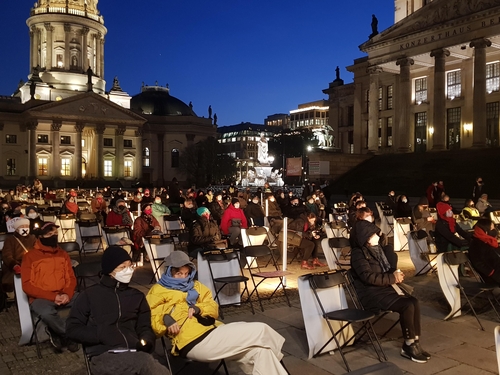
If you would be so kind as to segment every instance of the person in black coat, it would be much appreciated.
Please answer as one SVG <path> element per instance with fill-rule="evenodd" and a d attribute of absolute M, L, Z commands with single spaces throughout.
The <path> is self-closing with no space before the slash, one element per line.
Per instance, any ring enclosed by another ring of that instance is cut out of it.
<path fill-rule="evenodd" d="M 419 303 L 416 298 L 404 293 L 398 285 L 404 280 L 404 274 L 392 266 L 386 257 L 382 248 L 379 244 L 379 227 L 365 220 L 361 220 L 356 223 L 356 232 L 357 242 L 364 245 L 352 249 L 351 256 L 351 272 L 353 279 L 353 283 L 364 309 L 377 312 L 389 310 L 400 313 L 400 322 L 404 339 L 401 355 L 418 363 L 425 363 L 431 356 L 421 348 L 419 340 L 421 332 L 420 323 L 420 312 Z"/>
<path fill-rule="evenodd" d="M 408 201 L 408 198 L 404 195 L 400 195 L 397 200 L 396 209 L 394 213 L 394 218 L 407 218 L 405 217 L 411 218 L 412 216 L 412 209 Z"/>
<path fill-rule="evenodd" d="M 388 206 L 389 209 L 394 211 L 396 208 L 397 204 L 395 195 L 394 191 L 390 191 L 385 201 L 385 205 Z"/>
<path fill-rule="evenodd" d="M 184 206 L 181 210 L 181 218 L 184 223 L 186 227 L 186 228 L 191 229 L 192 226 L 195 220 L 197 219 L 196 208 L 194 204 L 194 200 L 190 198 L 185 200 L 184 205 Z"/>
<path fill-rule="evenodd" d="M 435 226 L 435 232 L 434 232 L 436 248 L 438 253 L 446 252 L 451 244 L 451 249 L 462 249 L 468 247 L 471 238 L 470 234 L 464 231 L 456 222 L 453 216 L 453 212 L 451 206 L 448 204 L 440 201 L 436 206 L 438 214 L 438 219 Z M 456 236 L 455 233 L 458 233 L 462 238 Z"/>
<path fill-rule="evenodd" d="M 99 284 L 93 285 L 81 293 L 75 301 L 71 309 L 69 317 L 66 322 L 66 338 L 85 345 L 87 354 L 90 358 L 90 366 L 93 374 L 99 375 L 111 373 L 122 374 L 126 373 L 143 374 L 169 374 L 169 371 L 152 357 L 156 338 L 151 326 L 151 314 L 149 306 L 142 292 L 129 286 L 133 271 L 131 259 L 128 253 L 122 248 L 118 246 L 111 246 L 105 252 L 102 258 L 102 276 Z"/>
<path fill-rule="evenodd" d="M 258 196 L 253 196 L 251 201 L 247 205 L 244 211 L 246 217 L 249 225 L 254 226 L 264 226 L 264 218 L 265 214 L 262 208 L 259 203 L 259 199 Z"/>
<path fill-rule="evenodd" d="M 497 237 L 498 233 L 493 222 L 487 218 L 480 218 L 477 222 L 474 228 L 474 233 L 470 245 L 468 253 L 469 258 L 473 267 L 480 275 L 486 283 L 495 283 L 500 285 L 500 251 Z"/>
<path fill-rule="evenodd" d="M 198 252 L 215 246 L 215 243 L 221 240 L 221 232 L 216 221 L 211 219 L 210 216 L 211 212 L 205 207 L 201 207 L 197 209 L 197 218 L 194 222 L 189 232 L 189 239 L 188 252 L 190 257 L 195 258 L 197 257 Z"/>
<path fill-rule="evenodd" d="M 223 200 L 223 196 L 221 192 L 219 192 L 215 194 L 214 200 L 210 203 L 209 202 L 208 209 L 210 210 L 212 218 L 217 221 L 218 225 L 220 225 L 222 216 L 226 208 L 226 206 Z"/>
<path fill-rule="evenodd" d="M 302 203 L 298 197 L 294 196 L 292 196 L 290 200 L 290 203 L 283 212 L 284 212 L 285 216 L 294 220 L 298 218 L 303 215 L 307 215 L 308 214 L 308 210 L 307 209 Z"/>
<path fill-rule="evenodd" d="M 472 198 L 475 204 L 476 203 L 477 203 L 482 194 L 484 194 L 484 183 L 482 178 L 480 177 L 478 177 L 474 185 L 472 193 Z"/>

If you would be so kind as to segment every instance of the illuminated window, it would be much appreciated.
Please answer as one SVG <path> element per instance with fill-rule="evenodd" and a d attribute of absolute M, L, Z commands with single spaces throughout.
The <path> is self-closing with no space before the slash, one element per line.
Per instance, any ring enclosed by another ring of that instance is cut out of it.
<path fill-rule="evenodd" d="M 49 143 L 49 139 L 48 135 L 44 134 L 41 134 L 37 136 L 37 142 L 40 143 L 47 144 Z"/>
<path fill-rule="evenodd" d="M 104 176 L 107 177 L 112 177 L 112 172 L 113 164 L 111 160 L 105 160 L 104 163 Z"/>
<path fill-rule="evenodd" d="M 449 72 L 447 74 L 447 98 L 452 100 L 461 96 L 461 73 L 460 69 L 455 71 Z"/>
<path fill-rule="evenodd" d="M 148 147 L 147 147 L 143 149 L 143 166 L 145 167 L 149 167 L 150 165 L 150 151 Z"/>
<path fill-rule="evenodd" d="M 64 64 L 63 63 L 63 56 L 62 54 L 58 54 L 56 55 L 57 67 L 59 68 L 63 68 Z"/>
<path fill-rule="evenodd" d="M 63 145 L 71 145 L 71 137 L 69 136 L 61 136 L 60 139 L 60 143 Z"/>
<path fill-rule="evenodd" d="M 486 65 L 486 89 L 488 93 L 490 93 L 494 91 L 499 91 L 500 89 L 500 63 L 496 62 L 495 63 L 491 63 Z"/>
<path fill-rule="evenodd" d="M 415 80 L 415 103 L 420 104 L 427 101 L 427 77 L 422 77 L 424 78 L 419 78 Z"/>
<path fill-rule="evenodd" d="M 378 107 L 379 111 L 383 110 L 383 88 L 381 87 L 379 87 L 378 92 Z"/>
<path fill-rule="evenodd" d="M 131 177 L 132 175 L 132 161 L 128 160 L 127 159 L 124 163 L 124 177 Z"/>
<path fill-rule="evenodd" d="M 178 168 L 179 166 L 179 150 L 175 149 L 172 149 L 171 154 L 171 167 L 174 168 Z"/>
<path fill-rule="evenodd" d="M 85 147 L 85 141 L 83 138 L 81 143 L 83 148 Z"/>
<path fill-rule="evenodd" d="M 41 176 L 47 176 L 48 174 L 48 158 L 46 157 L 42 157 L 38 158 L 38 175 Z"/>
<path fill-rule="evenodd" d="M 393 143 L 392 135 L 393 119 L 392 117 L 388 117 L 387 120 L 387 145 L 388 147 L 392 147 Z"/>
<path fill-rule="evenodd" d="M 387 85 L 387 108 L 388 110 L 393 109 L 393 85 L 389 85 L 388 87 Z"/>
<path fill-rule="evenodd" d="M 61 158 L 61 176 L 70 176 L 70 165 L 71 159 L 67 158 L 63 158 L 62 160 Z"/>
<path fill-rule="evenodd" d="M 15 159 L 7 159 L 7 175 L 15 175 L 16 173 L 16 163 Z"/>
<path fill-rule="evenodd" d="M 104 138 L 103 143 L 104 143 L 104 147 L 113 147 L 113 139 L 111 138 Z"/>
<path fill-rule="evenodd" d="M 16 144 L 17 142 L 17 135 L 6 135 L 6 141 L 4 142 L 11 144 Z"/>
<path fill-rule="evenodd" d="M 126 139 L 122 142 L 124 142 L 124 147 L 127 148 L 132 148 L 132 140 Z"/>

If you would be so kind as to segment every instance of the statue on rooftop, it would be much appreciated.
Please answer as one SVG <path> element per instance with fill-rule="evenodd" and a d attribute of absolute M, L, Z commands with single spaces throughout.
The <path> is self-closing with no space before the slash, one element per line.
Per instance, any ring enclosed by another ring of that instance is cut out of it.
<path fill-rule="evenodd" d="M 211 120 L 212 116 L 212 109 L 211 105 L 209 105 L 208 110 L 209 117 Z"/>
<path fill-rule="evenodd" d="M 338 66 L 337 66 L 335 70 L 336 74 L 336 80 L 340 80 L 340 70 Z"/>
<path fill-rule="evenodd" d="M 377 35 L 378 35 L 378 20 L 374 14 L 372 14 L 372 20 L 371 24 L 372 32 L 369 37 L 370 39 Z"/>

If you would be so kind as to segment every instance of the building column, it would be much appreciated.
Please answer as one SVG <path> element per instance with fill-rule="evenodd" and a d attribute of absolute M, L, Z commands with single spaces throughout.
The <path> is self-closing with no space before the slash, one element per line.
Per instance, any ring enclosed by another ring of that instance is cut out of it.
<path fill-rule="evenodd" d="M 158 164 L 158 180 L 157 182 L 158 186 L 163 186 L 164 182 L 164 177 L 165 173 L 164 169 L 165 163 L 165 158 L 166 156 L 164 150 L 164 135 L 164 133 L 157 134 L 158 144 L 159 163 Z"/>
<path fill-rule="evenodd" d="M 70 24 L 66 23 L 64 24 L 65 38 L 65 42 L 64 63 L 64 69 L 66 70 L 70 70 L 71 64 L 70 46 L 71 34 L 71 28 Z"/>
<path fill-rule="evenodd" d="M 143 130 L 144 129 L 140 128 L 139 129 L 135 131 L 136 141 L 136 150 L 135 169 L 136 177 L 140 180 L 142 179 L 143 157 L 143 140 L 142 138 L 143 134 Z"/>
<path fill-rule="evenodd" d="M 104 38 L 101 38 L 99 45 L 100 45 L 100 78 L 103 79 L 104 79 L 104 45 L 105 41 Z"/>
<path fill-rule="evenodd" d="M 379 111 L 378 102 L 379 80 L 379 75 L 382 70 L 379 66 L 373 66 L 368 68 L 368 72 L 370 75 L 369 98 L 369 106 L 368 110 L 369 114 L 368 127 L 368 152 L 378 152 L 378 127 Z"/>
<path fill-rule="evenodd" d="M 35 32 L 32 28 L 29 32 L 30 38 L 30 61 L 29 72 L 31 72 L 33 67 L 34 67 L 34 60 L 35 56 L 34 47 L 34 38 Z"/>
<path fill-rule="evenodd" d="M 100 78 L 101 74 L 101 44 L 102 34 L 100 33 L 99 32 L 96 36 L 96 52 L 95 50 L 96 56 L 96 63 L 95 74 L 99 76 Z"/>
<path fill-rule="evenodd" d="M 87 27 L 83 27 L 81 31 L 82 35 L 82 62 L 81 66 L 83 71 L 86 72 L 89 66 L 88 65 L 88 38 L 89 28 Z"/>
<path fill-rule="evenodd" d="M 81 122 L 77 122 L 75 126 L 76 137 L 75 142 L 75 177 L 77 180 L 82 179 L 82 158 L 83 160 L 82 153 L 82 133 L 84 129 L 85 125 L 85 124 Z"/>
<path fill-rule="evenodd" d="M 410 67 L 414 63 L 413 59 L 405 57 L 397 60 L 396 64 L 400 66 L 399 87 L 398 99 L 397 100 L 399 104 L 398 108 L 399 115 L 397 118 L 397 139 L 398 145 L 397 152 L 411 152 L 411 140 L 410 127 L 411 121 L 410 116 L 411 90 Z"/>
<path fill-rule="evenodd" d="M 52 136 L 52 165 L 51 174 L 55 177 L 61 177 L 61 168 L 60 145 L 60 130 L 63 124 L 59 121 L 55 121 L 51 124 Z"/>
<path fill-rule="evenodd" d="M 54 27 L 49 23 L 45 23 L 44 25 L 47 32 L 46 39 L 46 61 L 45 66 L 47 70 L 51 70 L 54 66 L 53 61 L 53 33 Z"/>
<path fill-rule="evenodd" d="M 38 29 L 34 26 L 32 26 L 30 36 L 32 35 L 31 56 L 30 62 L 31 64 L 29 72 L 30 71 L 31 72 L 33 67 L 35 67 L 40 64 L 39 63 L 38 57 L 39 41 L 40 38 Z"/>
<path fill-rule="evenodd" d="M 474 48 L 474 78 L 473 101 L 473 142 L 472 147 L 481 148 L 486 147 L 486 121 L 486 47 L 491 47 L 491 41 L 481 38 L 473 40 L 469 46 Z"/>
<path fill-rule="evenodd" d="M 436 49 L 431 52 L 431 57 L 434 57 L 435 61 L 434 70 L 434 90 L 433 113 L 433 121 L 432 125 L 434 129 L 433 137 L 433 145 L 432 150 L 437 151 L 446 150 L 446 144 L 446 82 L 445 61 L 446 57 L 450 55 L 449 51 L 445 49 Z"/>
<path fill-rule="evenodd" d="M 116 164 L 115 169 L 116 173 L 116 177 L 120 179 L 124 178 L 124 138 L 123 136 L 126 130 L 126 125 L 119 125 L 115 132 L 116 137 L 115 156 L 115 162 Z"/>
<path fill-rule="evenodd" d="M 95 148 L 96 152 L 97 176 L 98 179 L 103 179 L 104 177 L 104 166 L 103 161 L 104 163 L 103 153 L 102 151 L 104 146 L 103 145 L 103 136 L 105 129 L 105 125 L 103 124 L 97 124 L 95 128 L 96 138 L 96 143 Z"/>
<path fill-rule="evenodd" d="M 27 124 L 27 129 L 29 132 L 29 139 L 28 160 L 28 164 L 29 162 L 28 169 L 30 178 L 35 178 L 37 175 L 37 162 L 36 145 L 37 141 L 36 130 L 38 125 L 36 121 L 32 121 Z"/>

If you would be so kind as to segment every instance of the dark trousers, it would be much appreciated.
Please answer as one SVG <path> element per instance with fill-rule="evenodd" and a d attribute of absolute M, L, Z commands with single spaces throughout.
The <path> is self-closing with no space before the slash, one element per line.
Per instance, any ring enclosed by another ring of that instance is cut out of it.
<path fill-rule="evenodd" d="M 66 319 L 61 317 L 61 312 L 70 308 L 78 295 L 78 293 L 75 293 L 69 303 L 65 305 L 60 306 L 55 304 L 54 301 L 50 301 L 42 298 L 36 299 L 31 303 L 30 308 L 35 315 L 40 316 L 42 321 L 54 332 L 59 336 L 64 337 L 65 331 Z"/>
<path fill-rule="evenodd" d="M 152 355 L 144 352 L 110 353 L 106 352 L 98 356 L 92 357 L 90 363 L 93 374 L 98 375 L 136 374 L 147 375 L 153 375 L 170 374 L 166 367 L 165 367 L 155 360 Z"/>
<path fill-rule="evenodd" d="M 404 339 L 413 339 L 421 334 L 420 317 L 420 309 L 418 300 L 414 297 L 410 296 L 401 296 L 395 303 L 390 306 L 389 310 L 394 312 L 398 312 L 400 316 L 400 322 L 403 335 Z"/>
<path fill-rule="evenodd" d="M 317 254 L 316 247 L 316 246 L 314 242 L 304 238 L 303 237 L 299 246 L 298 246 L 303 252 L 303 257 L 302 259 L 306 261 L 313 257 L 317 257 L 316 252 Z"/>

